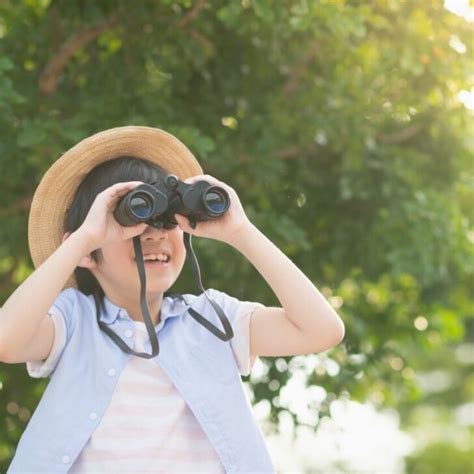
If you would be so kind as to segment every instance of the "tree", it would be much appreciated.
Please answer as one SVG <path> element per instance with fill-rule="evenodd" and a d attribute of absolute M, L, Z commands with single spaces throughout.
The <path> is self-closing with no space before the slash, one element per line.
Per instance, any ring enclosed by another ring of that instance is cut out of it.
<path fill-rule="evenodd" d="M 331 402 L 345 392 L 355 399 L 394 405 L 419 400 L 422 394 L 415 375 L 421 359 L 464 337 L 467 320 L 473 320 L 469 286 L 473 275 L 472 242 L 472 140 L 467 139 L 470 116 L 456 95 L 473 86 L 469 72 L 470 32 L 466 22 L 443 9 L 441 0 L 359 2 L 354 0 L 309 2 L 305 0 L 179 1 L 110 1 L 29 0 L 14 2 L 0 2 L 0 146 L 2 165 L 0 207 L 2 217 L 0 257 L 1 293 L 4 301 L 33 269 L 27 246 L 27 217 L 32 195 L 44 172 L 66 149 L 90 134 L 115 126 L 135 124 L 160 127 L 178 136 L 196 155 L 206 171 L 236 188 L 250 218 L 313 280 L 346 322 L 346 339 L 341 345 L 318 357 L 319 366 L 309 370 L 306 383 L 325 387 L 327 400 L 309 406 L 317 419 L 328 414 Z M 279 304 L 269 288 L 249 263 L 223 244 L 194 240 L 205 283 L 243 299 Z M 29 380 L 23 367 L 2 365 L 0 371 L 2 387 L 0 469 L 7 466 L 16 444 L 47 382 Z M 265 376 L 243 379 L 251 385 L 255 402 L 266 399 L 271 402 L 271 422 L 277 423 L 280 412 L 288 411 L 298 425 L 302 418 L 280 403 L 279 393 L 299 366 L 306 364 L 305 358 L 261 358 L 268 370 Z M 177 284 L 176 291 L 196 292 L 189 270 Z"/>

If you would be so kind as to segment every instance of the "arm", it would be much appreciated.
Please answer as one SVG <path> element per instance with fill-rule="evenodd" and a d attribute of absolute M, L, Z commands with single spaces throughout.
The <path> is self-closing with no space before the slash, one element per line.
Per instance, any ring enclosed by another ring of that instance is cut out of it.
<path fill-rule="evenodd" d="M 11 295 L 0 310 L 0 360 L 8 360 L 15 351 L 19 351 L 26 347 L 37 332 L 44 317 L 59 294 L 71 274 L 81 259 L 88 251 L 87 243 L 77 233 L 73 233 L 70 238 L 64 241 L 57 250 L 36 269 Z M 45 344 L 51 346 L 52 341 L 44 341 Z"/>
<path fill-rule="evenodd" d="M 88 254 L 108 243 L 128 239 L 143 232 L 147 224 L 141 224 L 126 228 L 119 225 L 112 215 L 116 202 L 131 189 L 141 182 L 116 183 L 97 195 L 85 220 L 79 229 L 68 236 L 64 235 L 60 246 L 20 285 L 8 299 L 0 310 L 0 361 L 18 361 L 39 354 L 45 355 L 51 347 L 54 335 L 52 321 L 44 318 L 50 308 L 76 267 L 85 259 L 89 259 Z"/>
<path fill-rule="evenodd" d="M 323 351 L 339 343 L 344 338 L 344 324 L 338 315 L 313 284 L 295 264 L 287 257 L 261 232 L 252 224 L 246 216 L 236 192 L 229 186 L 208 175 L 187 178 L 186 183 L 204 179 L 212 184 L 225 188 L 229 194 L 231 201 L 230 209 L 218 219 L 211 221 L 199 222 L 196 229 L 192 229 L 185 218 L 179 215 L 175 216 L 181 228 L 186 232 L 199 237 L 205 237 L 223 241 L 240 251 L 256 268 L 272 289 L 281 304 L 282 308 L 259 308 L 254 311 L 251 320 L 251 354 L 256 355 L 266 355 L 270 356 L 303 354 Z"/>
<path fill-rule="evenodd" d="M 249 224 L 233 237 L 230 243 L 250 261 L 270 286 L 281 304 L 285 316 L 305 335 L 312 341 L 313 351 L 318 352 L 338 344 L 344 338 L 344 324 L 336 312 L 313 284 L 300 269 L 261 232 L 253 224 Z M 265 310 L 274 310 L 270 316 L 277 317 L 278 311 L 273 308 L 265 308 Z M 256 310 L 253 317 L 257 318 L 260 310 Z"/>

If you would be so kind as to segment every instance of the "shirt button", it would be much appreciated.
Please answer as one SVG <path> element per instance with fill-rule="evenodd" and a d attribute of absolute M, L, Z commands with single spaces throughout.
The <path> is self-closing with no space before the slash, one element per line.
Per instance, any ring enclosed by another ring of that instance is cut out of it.
<path fill-rule="evenodd" d="M 89 419 L 93 421 L 97 419 L 97 414 L 94 412 L 93 412 L 89 415 Z"/>
<path fill-rule="evenodd" d="M 130 330 L 126 330 L 124 334 L 125 334 L 125 336 L 129 338 L 132 337 L 133 333 L 134 332 Z"/>
<path fill-rule="evenodd" d="M 110 376 L 114 376 L 116 372 L 115 369 L 112 368 L 108 370 L 108 375 Z"/>
<path fill-rule="evenodd" d="M 66 455 L 62 456 L 62 461 L 64 464 L 68 464 L 70 461 L 70 457 Z"/>

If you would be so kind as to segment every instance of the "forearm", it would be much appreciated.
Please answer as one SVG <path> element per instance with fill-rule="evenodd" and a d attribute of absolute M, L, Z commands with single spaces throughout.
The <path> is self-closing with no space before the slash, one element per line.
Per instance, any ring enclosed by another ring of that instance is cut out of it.
<path fill-rule="evenodd" d="M 6 354 L 11 348 L 20 347 L 28 343 L 36 332 L 44 316 L 45 316 L 79 262 L 90 250 L 87 240 L 74 232 L 70 237 L 63 242 L 50 257 L 43 262 L 10 296 L 0 310 L 0 354 Z"/>
<path fill-rule="evenodd" d="M 342 339 L 344 332 L 344 324 L 338 315 L 315 286 L 298 267 L 259 230 L 251 223 L 243 229 L 233 240 L 230 244 L 242 253 L 256 268 L 272 289 L 289 319 L 303 331 L 317 335 L 334 335 L 334 339 Z"/>

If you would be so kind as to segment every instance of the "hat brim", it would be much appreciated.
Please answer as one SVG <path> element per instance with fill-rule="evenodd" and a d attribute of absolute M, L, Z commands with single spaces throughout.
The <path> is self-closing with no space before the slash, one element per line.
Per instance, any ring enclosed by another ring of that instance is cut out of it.
<path fill-rule="evenodd" d="M 70 206 L 78 186 L 89 172 L 100 163 L 125 155 L 144 159 L 163 167 L 183 180 L 203 173 L 201 166 L 187 147 L 173 135 L 156 128 L 137 126 L 125 126 L 103 131 L 86 138 L 64 153 L 45 173 L 34 194 L 29 214 L 28 229 L 28 239 L 30 252 L 35 269 L 39 266 L 60 246 L 64 232 L 64 224 L 66 209 Z M 64 288 L 77 285 L 72 274 Z"/>

